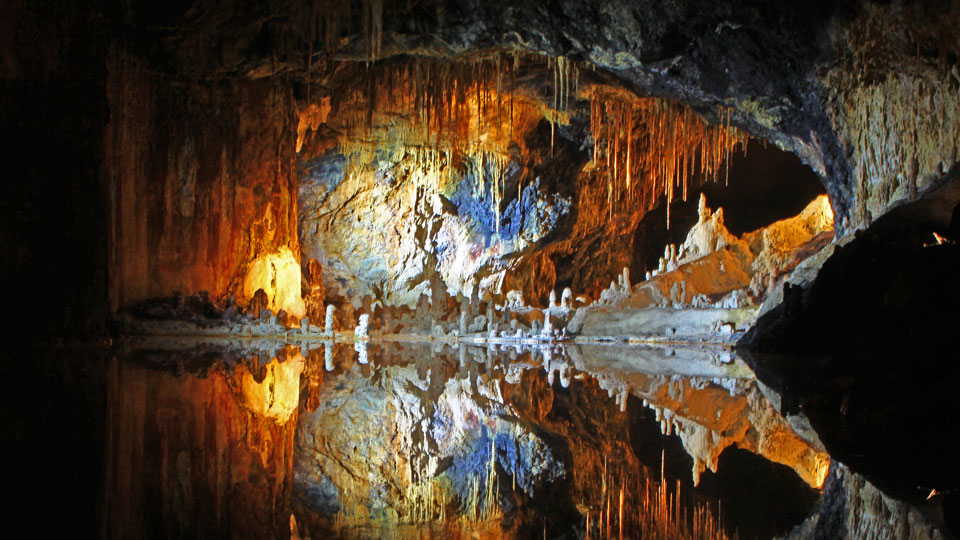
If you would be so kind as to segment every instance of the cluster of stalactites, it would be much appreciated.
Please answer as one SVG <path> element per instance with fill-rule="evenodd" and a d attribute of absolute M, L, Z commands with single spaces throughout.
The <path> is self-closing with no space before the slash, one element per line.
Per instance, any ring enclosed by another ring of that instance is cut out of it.
<path fill-rule="evenodd" d="M 709 125 L 689 108 L 678 103 L 656 98 L 635 98 L 595 92 L 591 95 L 591 133 L 593 141 L 593 166 L 607 174 L 608 211 L 612 214 L 616 204 L 640 204 L 650 208 L 660 195 L 667 197 L 667 227 L 670 219 L 669 205 L 678 189 L 682 189 L 682 198 L 686 200 L 688 185 L 696 173 L 706 180 L 718 181 L 720 177 L 727 178 L 730 156 L 738 144 L 745 153 L 747 137 L 746 133 L 730 125 L 730 110 L 720 110 L 721 125 Z"/>
<path fill-rule="evenodd" d="M 575 99 L 579 90 L 579 71 L 577 64 L 562 56 L 554 58 L 548 56 L 548 65 L 551 69 L 553 74 L 553 103 L 552 110 L 546 111 L 551 127 L 551 157 L 553 153 L 556 125 L 560 119 L 569 108 L 571 92 Z"/>
<path fill-rule="evenodd" d="M 295 2 L 290 6 L 294 10 L 290 15 L 290 20 L 296 22 L 301 37 L 309 48 L 308 64 L 312 61 L 313 54 L 318 48 L 328 54 L 338 50 L 343 39 L 350 37 L 352 32 L 359 31 L 363 40 L 364 53 L 365 59 L 369 62 L 377 60 L 382 54 L 384 8 L 385 0 L 363 0 L 356 2 L 348 2 L 341 0 L 310 0 L 306 2 Z M 389 12 L 395 12 L 399 9 L 395 5 Z M 359 30 L 355 25 L 359 20 Z"/>
<path fill-rule="evenodd" d="M 371 149 L 413 156 L 414 162 L 425 166 L 413 175 L 425 188 L 440 190 L 449 180 L 454 161 L 464 163 L 477 180 L 473 187 L 475 196 L 489 190 L 499 233 L 499 210 L 504 191 L 503 178 L 509 158 L 509 149 L 519 112 L 514 107 L 514 90 L 518 60 L 516 55 L 498 53 L 485 58 L 468 60 L 442 60 L 418 57 L 382 65 L 365 73 L 366 83 L 347 95 L 338 96 L 340 109 L 348 112 L 338 115 L 336 130 L 341 134 L 338 140 L 340 151 L 347 156 L 359 157 L 361 163 L 369 163 Z"/>

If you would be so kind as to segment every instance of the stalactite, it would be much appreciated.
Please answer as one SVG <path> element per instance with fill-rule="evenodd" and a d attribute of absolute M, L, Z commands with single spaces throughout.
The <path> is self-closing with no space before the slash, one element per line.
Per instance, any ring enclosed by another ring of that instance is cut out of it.
<path fill-rule="evenodd" d="M 743 152 L 746 147 L 746 133 L 730 125 L 730 110 L 720 109 L 720 125 L 710 125 L 695 115 L 689 108 L 677 103 L 654 98 L 639 98 L 595 91 L 591 95 L 591 110 L 590 128 L 593 141 L 593 166 L 603 170 L 608 180 L 608 205 L 632 205 L 638 202 L 651 206 L 657 197 L 664 195 L 667 199 L 667 224 L 669 228 L 670 208 L 677 187 L 681 188 L 682 198 L 686 199 L 689 181 L 697 171 L 702 178 L 717 182 L 723 166 L 724 178 L 728 177 L 730 156 L 738 144 Z M 612 215 L 613 207 L 607 211 Z"/>
<path fill-rule="evenodd" d="M 428 192 L 440 190 L 449 183 L 454 166 L 465 166 L 461 171 L 473 173 L 476 180 L 472 191 L 477 198 L 489 196 L 498 236 L 500 228 L 500 214 L 510 145 L 518 115 L 530 115 L 531 103 L 522 110 L 514 105 L 518 56 L 515 52 L 513 63 L 498 53 L 488 57 L 457 60 L 414 58 L 403 61 L 382 63 L 365 72 L 366 84 L 339 98 L 333 131 L 337 133 L 339 150 L 353 162 L 370 164 L 370 147 L 390 153 L 399 160 L 409 153 L 421 169 L 412 172 L 413 179 Z"/>

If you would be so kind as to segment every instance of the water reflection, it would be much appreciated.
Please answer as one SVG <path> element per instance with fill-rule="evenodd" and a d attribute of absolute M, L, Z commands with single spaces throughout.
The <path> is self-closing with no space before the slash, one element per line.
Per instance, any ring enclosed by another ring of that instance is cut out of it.
<path fill-rule="evenodd" d="M 125 344 L 108 371 L 106 530 L 111 537 L 290 537 L 290 513 L 296 516 L 295 534 L 317 538 L 445 537 L 558 538 L 643 537 L 647 538 L 766 537 L 785 531 L 806 514 L 830 462 L 817 443 L 800 437 L 769 405 L 748 368 L 728 351 L 604 346 L 481 346 L 434 343 L 312 342 L 283 345 L 268 341 L 202 342 L 142 340 Z M 737 475 L 768 489 L 737 489 Z M 749 451 L 748 457 L 734 453 L 733 447 Z"/>
<path fill-rule="evenodd" d="M 293 449 L 303 359 L 297 354 L 271 353 L 272 360 L 261 362 L 257 354 L 240 361 L 209 351 L 147 350 L 130 352 L 111 364 L 107 374 L 106 479 L 104 530 L 109 538 L 248 538 L 289 538 L 288 522 Z"/>

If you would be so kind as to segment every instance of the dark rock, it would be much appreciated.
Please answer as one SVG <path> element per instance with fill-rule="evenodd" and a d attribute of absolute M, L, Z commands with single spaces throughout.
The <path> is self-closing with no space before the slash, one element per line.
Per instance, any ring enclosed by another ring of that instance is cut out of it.
<path fill-rule="evenodd" d="M 262 312 L 268 308 L 268 299 L 265 291 L 261 288 L 255 292 L 248 305 L 246 312 L 251 318 L 261 318 Z"/>

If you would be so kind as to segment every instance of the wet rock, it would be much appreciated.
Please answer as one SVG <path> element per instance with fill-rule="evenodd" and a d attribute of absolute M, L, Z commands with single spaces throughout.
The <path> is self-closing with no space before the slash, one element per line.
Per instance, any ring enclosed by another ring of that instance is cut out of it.
<path fill-rule="evenodd" d="M 765 351 L 788 350 L 795 352 L 885 351 L 892 347 L 924 348 L 946 350 L 956 346 L 957 334 L 951 330 L 957 322 L 955 305 L 960 305 L 960 290 L 951 276 L 960 269 L 960 250 L 952 244 L 929 245 L 933 231 L 947 229 L 950 207 L 940 211 L 938 201 L 922 200 L 893 210 L 843 246 L 838 246 L 824 263 L 815 280 L 800 292 L 797 286 L 784 287 L 784 303 L 766 313 L 743 339 L 742 347 Z M 818 339 L 810 340 L 809 335 L 817 335 Z M 891 339 L 891 335 L 909 339 Z"/>
<path fill-rule="evenodd" d="M 822 496 L 815 506 L 810 517 L 782 538 L 786 540 L 844 538 L 906 538 L 920 540 L 938 540 L 950 537 L 948 531 L 929 517 L 941 500 L 919 507 L 891 498 L 867 480 L 840 463 L 835 462 L 831 465 Z"/>

